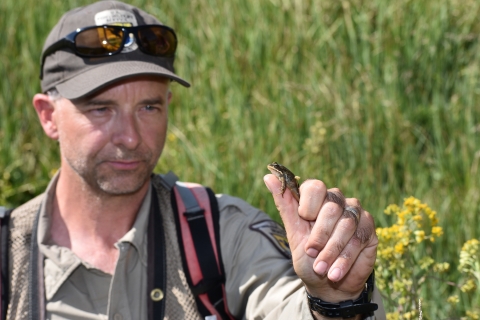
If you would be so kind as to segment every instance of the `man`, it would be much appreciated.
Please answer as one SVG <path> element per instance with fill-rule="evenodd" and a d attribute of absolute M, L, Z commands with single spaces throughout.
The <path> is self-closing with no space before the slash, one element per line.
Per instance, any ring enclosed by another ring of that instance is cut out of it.
<path fill-rule="evenodd" d="M 167 280 L 163 310 L 165 319 L 201 319 L 193 295 L 185 279 L 175 227 L 170 192 L 152 172 L 163 149 L 167 128 L 168 106 L 172 98 L 169 83 L 173 80 L 187 87 L 188 83 L 174 73 L 173 65 L 176 43 L 175 32 L 141 10 L 118 1 L 101 1 L 66 13 L 52 30 L 45 43 L 41 63 L 42 94 L 35 95 L 33 103 L 45 133 L 60 144 L 61 168 L 44 193 L 15 210 L 11 217 L 11 273 L 8 319 L 152 319 L 147 288 L 150 284 L 149 259 L 162 245 L 166 251 L 165 274 Z M 370 301 L 377 242 L 373 220 L 356 199 L 346 199 L 338 189 L 328 189 L 320 180 L 307 180 L 300 188 L 301 197 L 298 203 L 289 191 L 279 194 L 281 183 L 274 175 L 266 175 L 265 180 L 284 222 L 291 251 L 291 260 L 285 249 L 257 227 L 262 223 L 275 228 L 266 215 L 239 199 L 223 195 L 217 197 L 220 214 L 220 244 L 226 277 L 227 310 L 237 319 L 330 319 L 341 313 L 353 319 L 374 318 Z M 159 210 L 163 222 L 154 230 L 164 236 L 164 243 L 152 243 L 149 230 Z M 377 292 L 373 301 L 380 304 L 377 320 L 385 317 Z M 30 250 L 32 254 L 21 253 Z"/>

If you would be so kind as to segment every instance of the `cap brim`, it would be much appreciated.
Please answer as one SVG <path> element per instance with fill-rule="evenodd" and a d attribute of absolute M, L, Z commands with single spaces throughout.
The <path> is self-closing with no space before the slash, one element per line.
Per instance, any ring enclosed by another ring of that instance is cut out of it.
<path fill-rule="evenodd" d="M 146 75 L 152 75 L 167 78 L 175 81 L 186 87 L 190 87 L 189 83 L 167 69 L 153 63 L 138 61 L 133 61 L 120 61 L 99 65 L 55 86 L 58 91 L 63 97 L 71 100 L 80 98 L 91 94 L 117 81 L 125 79 L 133 76 Z"/>

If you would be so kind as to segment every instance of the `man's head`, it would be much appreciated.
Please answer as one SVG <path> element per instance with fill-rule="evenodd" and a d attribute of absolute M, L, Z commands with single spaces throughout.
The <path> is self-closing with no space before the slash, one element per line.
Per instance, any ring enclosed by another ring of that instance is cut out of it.
<path fill-rule="evenodd" d="M 166 138 L 168 115 L 168 107 L 171 97 L 168 79 L 154 76 L 137 76 L 118 81 L 88 96 L 73 101 L 62 97 L 43 94 L 34 95 L 33 102 L 46 135 L 59 142 L 61 154 L 61 180 L 68 185 L 87 187 L 98 195 L 108 195 L 112 196 L 136 193 L 145 187 L 162 152 Z"/>
<path fill-rule="evenodd" d="M 77 99 L 93 93 L 117 81 L 134 76 L 145 75 L 150 75 L 162 77 L 174 80 L 185 86 L 190 86 L 187 82 L 176 75 L 173 67 L 176 44 L 176 36 L 173 30 L 165 26 L 154 17 L 137 8 L 118 1 L 100 1 L 90 5 L 72 10 L 63 15 L 60 20 L 50 33 L 44 45 L 42 56 L 41 84 L 43 93 L 55 88 L 64 97 L 68 99 Z"/>
<path fill-rule="evenodd" d="M 132 194 L 145 189 L 163 148 L 166 135 L 169 103 L 171 99 L 170 81 L 174 80 L 185 86 L 190 85 L 174 74 L 173 65 L 176 42 L 174 31 L 162 25 L 158 20 L 137 8 L 117 1 L 101 1 L 91 5 L 70 11 L 63 16 L 47 38 L 42 55 L 42 89 L 45 94 L 38 94 L 32 99 L 45 133 L 51 138 L 59 141 L 61 156 L 61 168 L 60 181 L 74 187 L 85 186 L 99 194 L 115 195 Z"/>

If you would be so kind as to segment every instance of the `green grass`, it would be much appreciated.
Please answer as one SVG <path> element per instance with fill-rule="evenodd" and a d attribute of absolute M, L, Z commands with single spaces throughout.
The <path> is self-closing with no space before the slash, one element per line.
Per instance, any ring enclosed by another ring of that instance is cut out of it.
<path fill-rule="evenodd" d="M 202 182 L 220 193 L 229 193 L 243 198 L 279 219 L 274 204 L 262 181 L 268 162 L 277 161 L 287 166 L 303 178 L 320 178 L 330 186 L 339 186 L 347 196 L 358 197 L 382 227 L 392 223 L 381 213 L 389 203 L 402 203 L 404 197 L 413 195 L 437 210 L 445 233 L 435 255 L 455 260 L 463 241 L 480 235 L 480 50 L 478 41 L 480 29 L 480 2 L 471 0 L 326 1 L 258 0 L 232 1 L 208 0 L 177 1 L 131 0 L 133 4 L 143 7 L 176 30 L 180 41 L 176 65 L 177 72 L 192 83 L 190 90 L 174 84 L 168 144 L 158 165 L 158 172 L 173 170 L 184 180 Z M 14 206 L 43 191 L 53 171 L 59 166 L 57 145 L 44 136 L 31 104 L 32 96 L 39 91 L 39 58 L 44 39 L 64 11 L 92 1 L 39 0 L 1 0 L 0 5 L 0 35 L 2 40 L 0 72 L 0 203 Z M 445 313 L 446 294 L 434 286 L 428 293 L 431 319 Z"/>

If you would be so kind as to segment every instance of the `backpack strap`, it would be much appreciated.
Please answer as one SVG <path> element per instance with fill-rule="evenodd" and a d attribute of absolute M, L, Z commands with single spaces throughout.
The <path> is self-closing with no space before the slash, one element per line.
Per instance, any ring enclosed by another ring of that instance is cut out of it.
<path fill-rule="evenodd" d="M 148 299 L 148 319 L 150 320 L 163 319 L 165 314 L 165 304 L 164 293 L 166 289 L 166 261 L 165 234 L 163 231 L 163 223 L 156 191 L 152 190 L 151 204 L 147 234 L 148 240 L 148 246 L 147 289 L 151 299 Z"/>
<path fill-rule="evenodd" d="M 230 313 L 226 304 L 225 279 L 219 241 L 219 213 L 217 201 L 213 191 L 199 184 L 178 182 L 176 176 L 171 172 L 162 177 L 166 185 L 173 189 L 172 196 L 172 203 L 173 209 L 176 213 L 175 218 L 180 249 L 185 272 L 190 288 L 195 297 L 199 312 L 206 319 L 235 319 Z"/>
<path fill-rule="evenodd" d="M 9 299 L 9 270 L 8 250 L 9 230 L 9 226 L 10 214 L 14 209 L 8 209 L 4 207 L 0 207 L 0 319 L 2 320 L 6 319 L 8 303 Z"/>

